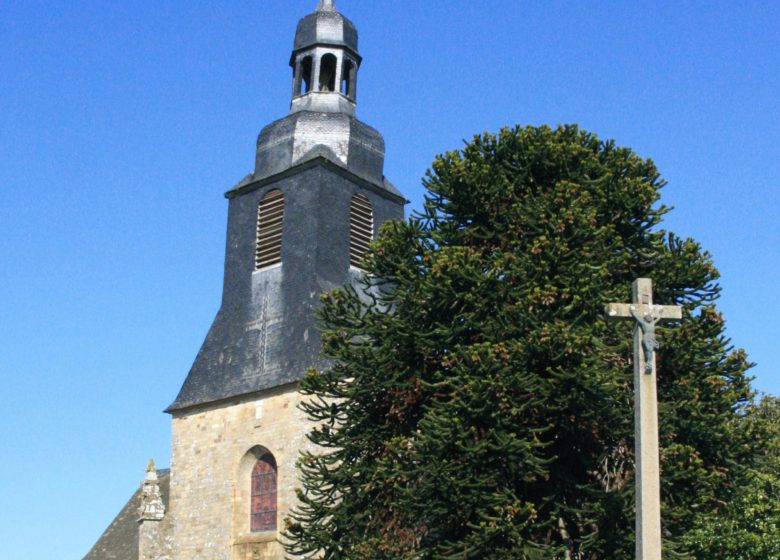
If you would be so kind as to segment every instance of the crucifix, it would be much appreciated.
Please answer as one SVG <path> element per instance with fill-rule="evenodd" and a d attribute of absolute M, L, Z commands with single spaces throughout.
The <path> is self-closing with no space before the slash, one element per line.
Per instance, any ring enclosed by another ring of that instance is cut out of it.
<path fill-rule="evenodd" d="M 632 283 L 632 304 L 610 303 L 604 307 L 608 319 L 629 319 L 635 321 L 633 350 L 634 356 L 634 379 L 636 513 L 636 560 L 662 560 L 660 501 L 660 491 L 656 367 L 655 350 L 660 346 L 654 334 L 657 322 L 678 320 L 682 319 L 682 308 L 678 306 L 652 305 L 652 279 L 640 278 Z"/>

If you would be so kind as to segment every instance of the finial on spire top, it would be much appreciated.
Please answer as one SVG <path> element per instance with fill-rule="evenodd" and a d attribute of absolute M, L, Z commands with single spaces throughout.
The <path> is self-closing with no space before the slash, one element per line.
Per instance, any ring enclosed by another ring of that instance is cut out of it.
<path fill-rule="evenodd" d="M 319 3 L 317 7 L 316 11 L 337 11 L 336 6 L 335 8 L 334 0 L 319 0 Z"/>

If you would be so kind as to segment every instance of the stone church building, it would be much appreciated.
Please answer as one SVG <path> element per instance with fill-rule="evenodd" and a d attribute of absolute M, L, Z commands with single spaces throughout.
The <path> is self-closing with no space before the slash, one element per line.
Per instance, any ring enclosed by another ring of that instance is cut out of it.
<path fill-rule="evenodd" d="M 295 502 L 294 488 L 299 485 L 295 464 L 301 450 L 310 445 L 305 436 L 310 424 L 299 409 L 297 383 L 309 367 L 324 367 L 315 313 L 321 292 L 358 280 L 362 254 L 384 220 L 402 218 L 405 199 L 383 175 L 384 140 L 377 131 L 356 118 L 357 83 L 361 62 L 355 25 L 339 13 L 331 0 L 320 0 L 316 10 L 298 23 L 290 64 L 294 72 L 290 114 L 264 127 L 258 138 L 254 171 L 226 193 L 229 202 L 223 295 L 220 308 L 178 396 L 167 409 L 173 420 L 171 470 L 158 470 L 150 463 L 145 481 L 86 556 L 84 560 L 252 560 L 285 557 L 278 539 L 283 519 Z"/>

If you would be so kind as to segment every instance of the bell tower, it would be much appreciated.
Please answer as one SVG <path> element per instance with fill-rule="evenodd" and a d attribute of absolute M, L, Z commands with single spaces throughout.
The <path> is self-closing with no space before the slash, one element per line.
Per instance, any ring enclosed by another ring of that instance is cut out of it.
<path fill-rule="evenodd" d="M 173 560 L 283 558 L 277 532 L 294 501 L 294 489 L 298 484 L 295 463 L 300 451 L 309 445 L 305 437 L 310 425 L 296 406 L 301 399 L 296 385 L 308 368 L 327 366 L 320 352 L 320 338 L 315 314 L 321 292 L 358 280 L 362 254 L 384 220 L 403 218 L 404 198 L 383 175 L 384 141 L 380 133 L 356 118 L 357 82 L 362 61 L 359 52 L 356 26 L 337 10 L 332 0 L 320 0 L 315 11 L 298 22 L 290 63 L 293 73 L 290 114 L 264 127 L 258 137 L 254 171 L 228 191 L 228 226 L 221 306 L 176 399 L 167 410 L 173 420 L 170 506 L 173 524 Z"/>
<path fill-rule="evenodd" d="M 291 62 L 294 74 L 292 111 L 313 110 L 324 112 L 343 112 L 354 116 L 355 112 L 357 71 L 361 60 L 357 50 L 357 33 L 354 25 L 337 11 L 332 1 L 323 0 L 314 13 L 301 20 L 297 30 Z M 325 95 L 338 93 L 342 95 Z"/>

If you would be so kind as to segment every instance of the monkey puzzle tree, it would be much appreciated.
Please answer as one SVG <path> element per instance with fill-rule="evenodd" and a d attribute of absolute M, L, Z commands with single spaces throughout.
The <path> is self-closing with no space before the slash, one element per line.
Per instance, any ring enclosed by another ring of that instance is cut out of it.
<path fill-rule="evenodd" d="M 303 487 L 285 533 L 288 553 L 330 559 L 513 559 L 532 558 L 613 559 L 633 556 L 633 423 L 630 325 L 607 324 L 602 315 L 604 302 L 627 300 L 634 278 L 652 277 L 658 303 L 684 305 L 684 317 L 678 329 L 660 330 L 659 383 L 663 517 L 667 553 L 686 553 L 683 537 L 693 525 L 691 512 L 715 507 L 731 490 L 736 474 L 750 458 L 750 443 L 739 428 L 738 415 L 751 397 L 745 354 L 730 349 L 723 335 L 723 320 L 712 303 L 718 297 L 717 272 L 708 255 L 694 242 L 657 229 L 666 208 L 657 204 L 663 182 L 653 162 L 573 126 L 516 128 L 478 136 L 461 150 L 437 157 L 425 180 L 427 195 L 423 214 L 386 225 L 365 262 L 364 290 L 340 289 L 326 296 L 322 310 L 324 351 L 333 361 L 331 369 L 310 372 L 300 387 L 310 398 L 303 408 L 316 424 L 309 437 L 322 451 L 300 457 Z"/>

